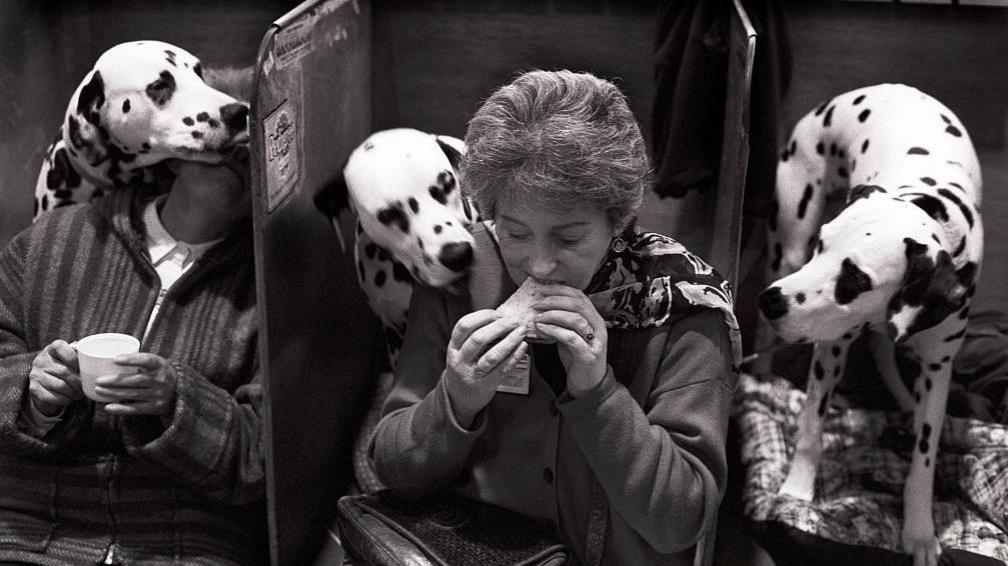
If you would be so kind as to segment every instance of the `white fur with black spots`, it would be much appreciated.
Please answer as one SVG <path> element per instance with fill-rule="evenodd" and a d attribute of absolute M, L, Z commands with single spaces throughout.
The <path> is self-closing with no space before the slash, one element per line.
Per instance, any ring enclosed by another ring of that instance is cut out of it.
<path fill-rule="evenodd" d="M 354 251 L 358 280 L 371 308 L 383 325 L 390 369 L 394 369 L 405 334 L 413 288 L 417 282 L 440 288 L 450 288 L 462 282 L 472 261 L 472 237 L 466 226 L 480 219 L 475 208 L 464 195 L 458 180 L 458 163 L 465 150 L 463 142 L 456 138 L 425 133 L 413 129 L 399 128 L 373 133 L 352 152 L 339 177 L 315 195 L 315 206 L 330 219 L 344 249 L 340 219 L 344 211 L 352 209 L 358 218 L 354 233 Z M 383 487 L 374 470 L 370 455 L 371 435 L 380 418 L 382 405 L 392 386 L 392 371 L 378 375 L 369 409 L 355 443 L 353 460 L 358 489 L 371 493 Z"/>
<path fill-rule="evenodd" d="M 915 566 L 934 566 L 941 551 L 935 535 L 932 514 L 934 470 L 954 357 L 962 342 L 970 304 L 982 262 L 983 232 L 980 214 L 982 183 L 978 158 L 964 126 L 944 104 L 914 88 L 897 84 L 882 84 L 850 91 L 827 101 L 798 121 L 777 165 L 776 212 L 769 224 L 769 286 L 760 295 L 761 318 L 756 349 L 769 350 L 775 338 L 786 343 L 814 342 L 806 402 L 799 420 L 795 452 L 780 494 L 812 501 L 821 448 L 822 423 L 834 389 L 842 376 L 848 348 L 857 336 L 866 332 L 878 372 L 904 410 L 913 411 L 914 450 L 904 493 L 903 551 L 912 555 Z M 894 360 L 894 342 L 908 347 L 917 373 L 912 393 L 904 387 Z M 846 205 L 830 222 L 823 224 L 828 196 L 836 191 L 846 193 Z M 770 355 L 756 359 L 752 373 L 769 373 Z"/>
<path fill-rule="evenodd" d="M 458 183 L 457 165 L 464 152 L 464 143 L 457 138 L 431 134 L 408 128 L 398 128 L 373 133 L 351 153 L 340 177 L 315 195 L 316 206 L 329 217 L 340 236 L 339 218 L 343 209 L 352 208 L 358 219 L 354 244 L 358 281 L 372 309 L 382 322 L 389 351 L 390 366 L 394 367 L 405 331 L 413 285 L 418 281 L 434 287 L 447 288 L 459 282 L 471 265 L 473 239 L 466 226 L 479 218 L 475 208 L 465 197 Z"/>
<path fill-rule="evenodd" d="M 199 59 L 180 47 L 159 41 L 134 41 L 114 46 L 102 54 L 72 95 L 57 138 L 47 149 L 36 186 L 35 197 L 35 216 L 55 207 L 89 201 L 110 189 L 154 184 L 163 179 L 165 171 L 156 167 L 167 159 L 175 158 L 213 163 L 222 162 L 230 152 L 248 142 L 248 104 L 206 83 Z M 251 73 L 242 88 L 250 91 Z"/>

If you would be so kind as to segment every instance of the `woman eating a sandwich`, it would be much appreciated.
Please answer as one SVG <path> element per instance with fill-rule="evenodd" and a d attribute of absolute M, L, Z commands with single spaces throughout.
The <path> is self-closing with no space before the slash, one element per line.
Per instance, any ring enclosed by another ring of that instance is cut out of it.
<path fill-rule="evenodd" d="M 624 96 L 613 84 L 587 73 L 532 71 L 495 91 L 471 120 L 465 139 L 467 150 L 460 169 L 461 182 L 488 221 L 473 226 L 475 262 L 463 293 L 419 287 L 414 291 L 406 336 L 391 392 L 372 445 L 378 475 L 393 491 L 409 498 L 447 490 L 551 523 L 558 537 L 583 564 L 691 564 L 695 545 L 715 516 L 726 482 L 725 440 L 730 403 L 737 379 L 738 335 L 728 284 L 703 261 L 666 236 L 640 231 L 634 220 L 650 178 L 644 142 Z"/>

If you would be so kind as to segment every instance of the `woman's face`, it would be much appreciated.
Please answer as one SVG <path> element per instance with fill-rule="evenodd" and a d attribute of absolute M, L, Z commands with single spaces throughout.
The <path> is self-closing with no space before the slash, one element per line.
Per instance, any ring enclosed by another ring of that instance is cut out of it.
<path fill-rule="evenodd" d="M 528 277 L 551 283 L 557 283 L 584 290 L 605 257 L 615 230 L 605 212 L 589 207 L 561 211 L 552 209 L 529 196 L 521 195 L 497 202 L 496 230 L 507 271 L 515 284 L 519 285 Z"/>

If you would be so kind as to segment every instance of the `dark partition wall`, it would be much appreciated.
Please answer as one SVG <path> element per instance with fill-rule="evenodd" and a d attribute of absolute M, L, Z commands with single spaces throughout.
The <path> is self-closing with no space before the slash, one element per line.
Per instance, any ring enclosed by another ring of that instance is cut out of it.
<path fill-rule="evenodd" d="M 262 329 L 262 361 L 266 375 L 269 517 L 273 565 L 309 563 L 321 540 L 335 497 L 344 492 L 352 477 L 350 450 L 371 383 L 380 333 L 356 285 L 351 254 L 341 252 L 334 230 L 313 205 L 312 198 L 319 189 L 339 174 L 349 152 L 369 133 L 371 124 L 370 51 L 370 9 L 367 2 L 333 0 L 304 3 L 273 24 L 264 36 L 257 67 L 257 94 L 252 103 L 252 144 L 257 156 L 254 167 L 257 280 Z"/>
<path fill-rule="evenodd" d="M 717 189 L 715 197 L 713 225 L 719 228 L 709 240 L 705 257 L 737 290 L 739 282 L 739 255 L 742 226 L 743 201 L 750 148 L 749 131 L 750 94 L 757 37 L 756 32 L 739 0 L 734 0 L 729 31 L 729 46 L 722 147 Z"/>
<path fill-rule="evenodd" d="M 375 129 L 402 126 L 461 137 L 471 116 L 494 89 L 508 82 L 522 70 L 566 68 L 577 71 L 588 71 L 616 82 L 628 97 L 645 136 L 649 140 L 649 115 L 653 86 L 653 48 L 658 3 L 651 0 L 500 0 L 489 2 L 454 0 L 384 0 L 375 4 L 375 55 Z"/>

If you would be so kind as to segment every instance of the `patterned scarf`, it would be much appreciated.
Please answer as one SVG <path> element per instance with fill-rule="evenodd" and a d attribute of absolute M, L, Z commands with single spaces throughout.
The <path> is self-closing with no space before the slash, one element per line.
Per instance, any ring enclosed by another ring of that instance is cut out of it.
<path fill-rule="evenodd" d="M 738 323 L 733 311 L 733 291 L 729 282 L 723 279 L 713 268 L 673 239 L 657 233 L 644 232 L 632 224 L 614 242 L 585 291 L 606 322 L 607 327 L 625 329 L 658 327 L 670 323 L 679 313 L 699 307 L 714 308 L 720 310 L 727 325 L 732 346 L 733 367 L 737 370 L 742 358 L 741 337 Z"/>

